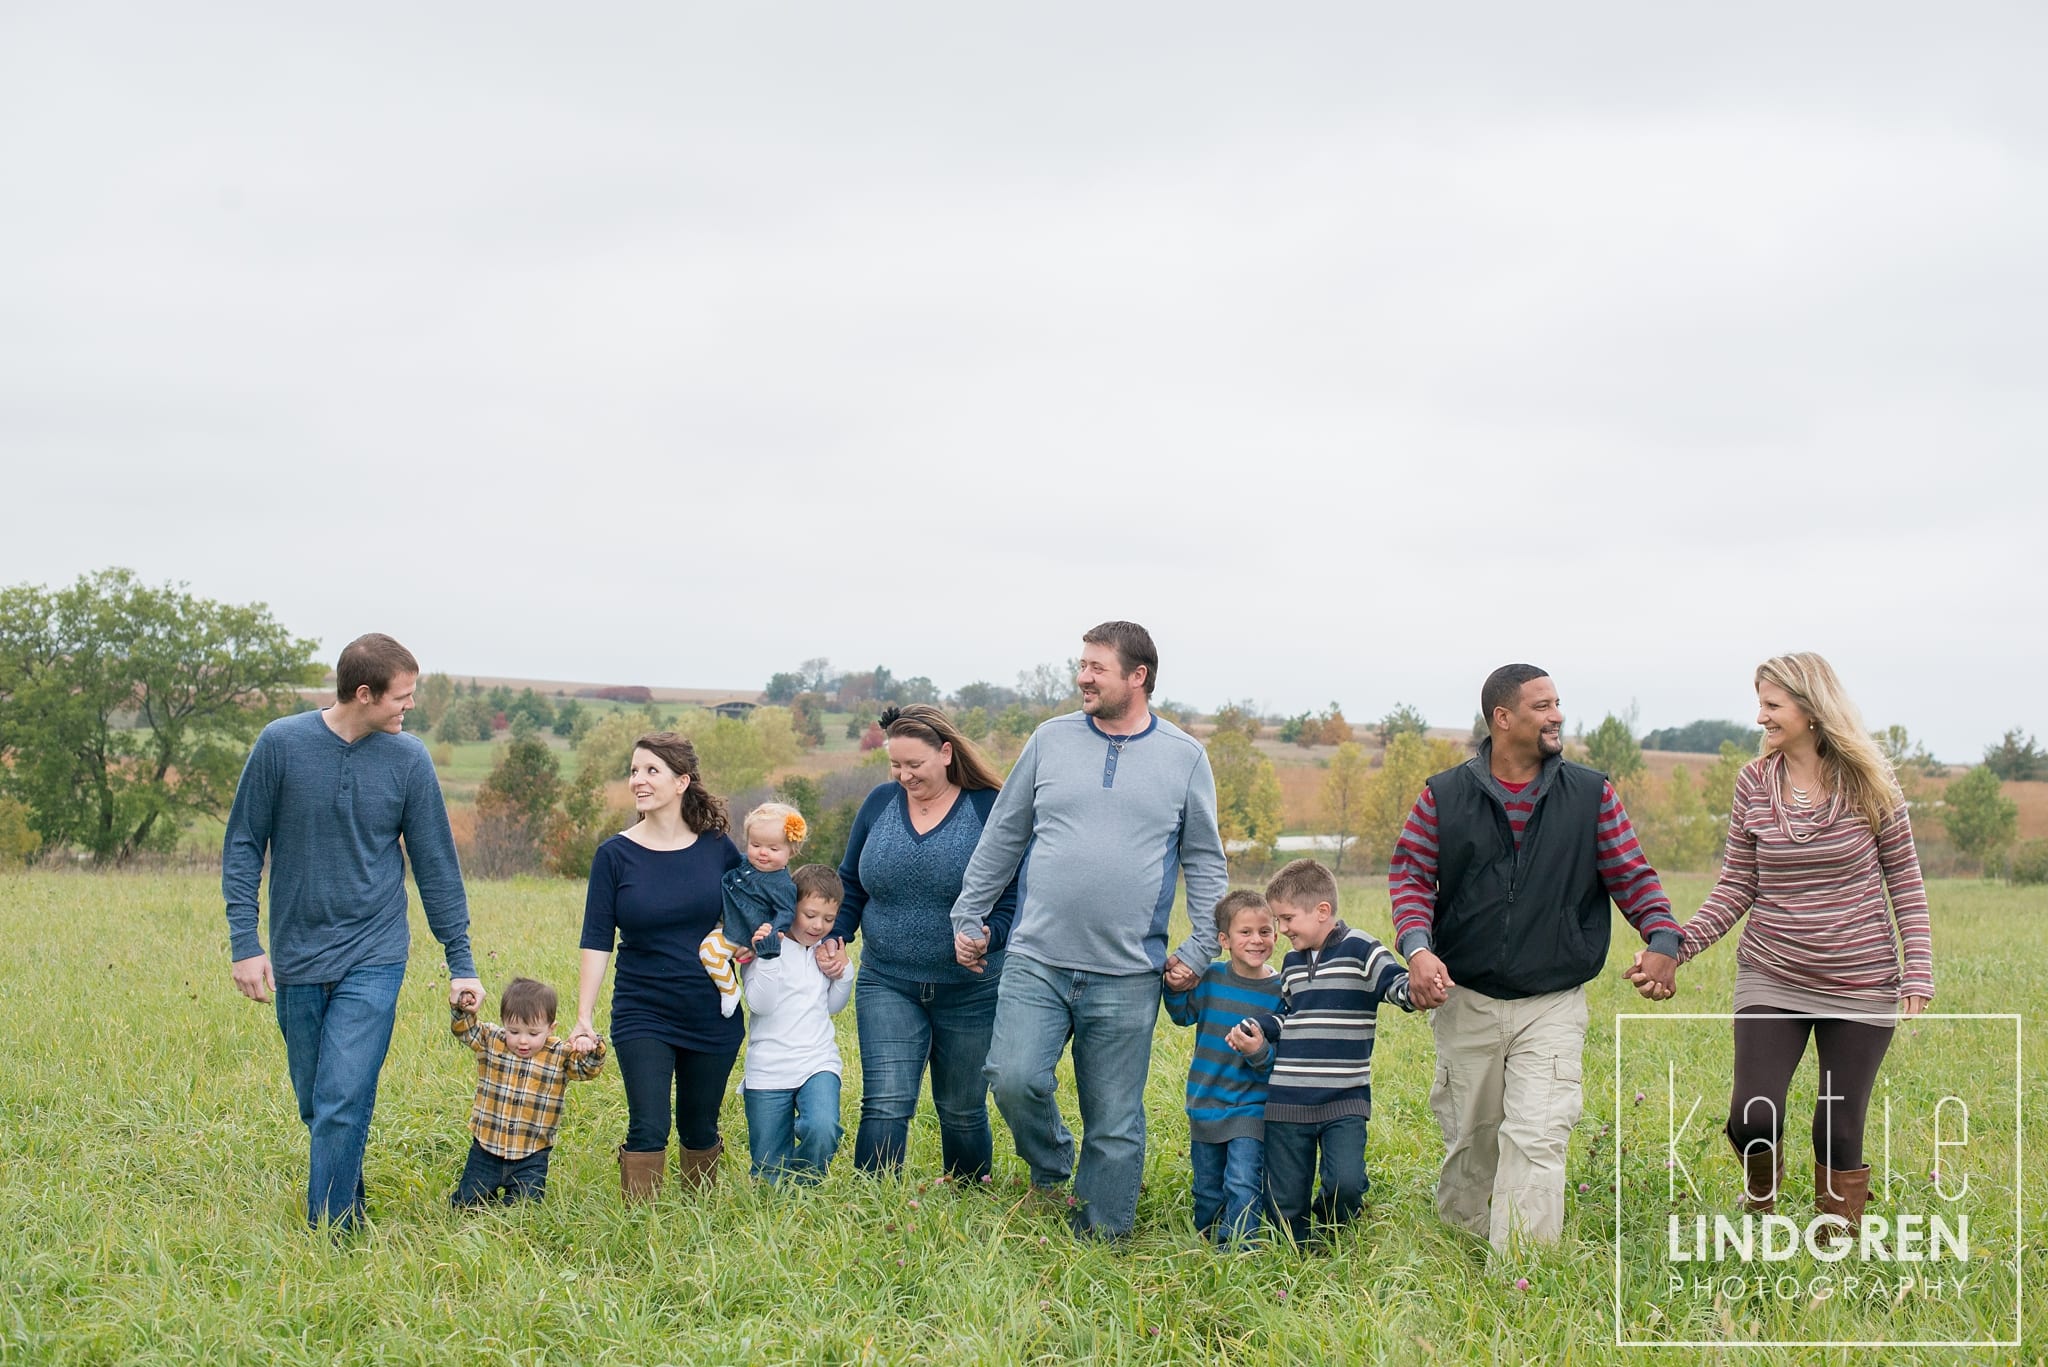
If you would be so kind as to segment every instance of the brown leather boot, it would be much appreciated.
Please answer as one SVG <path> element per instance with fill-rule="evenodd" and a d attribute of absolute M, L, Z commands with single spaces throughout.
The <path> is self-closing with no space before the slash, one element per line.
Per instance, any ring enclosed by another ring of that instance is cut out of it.
<path fill-rule="evenodd" d="M 652 1200 L 660 1190 L 665 1178 L 666 1151 L 629 1151 L 622 1146 L 618 1151 L 622 1196 L 627 1202 L 643 1202 Z"/>
<path fill-rule="evenodd" d="M 1740 1155 L 1744 1168 L 1744 1190 L 1738 1206 L 1742 1212 L 1757 1214 L 1769 1214 L 1775 1211 L 1776 1199 L 1784 1179 L 1784 1167 L 1781 1149 L 1775 1146 L 1753 1146 L 1745 1153 Z"/>
<path fill-rule="evenodd" d="M 1847 1223 L 1847 1237 L 1854 1239 L 1860 1230 L 1860 1222 L 1868 1197 L 1871 1170 L 1868 1164 L 1854 1170 L 1832 1170 L 1816 1161 L 1815 1168 L 1816 1209 L 1820 1214 L 1841 1216 Z M 1832 1244 L 1844 1236 L 1831 1228 L 1819 1232 L 1820 1241 Z"/>
<path fill-rule="evenodd" d="M 709 1186 L 715 1181 L 723 1148 L 722 1140 L 707 1149 L 691 1149 L 686 1147 L 679 1149 L 678 1166 L 679 1183 L 687 1187 L 698 1189 Z"/>

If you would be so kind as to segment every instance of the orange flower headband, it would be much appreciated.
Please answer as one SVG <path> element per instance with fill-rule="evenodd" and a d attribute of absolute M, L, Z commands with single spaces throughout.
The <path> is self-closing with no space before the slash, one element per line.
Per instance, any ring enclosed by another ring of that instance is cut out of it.
<path fill-rule="evenodd" d="M 784 837 L 792 845 L 801 845 L 807 838 L 807 824 L 801 814 L 792 812 L 785 817 L 783 828 Z"/>

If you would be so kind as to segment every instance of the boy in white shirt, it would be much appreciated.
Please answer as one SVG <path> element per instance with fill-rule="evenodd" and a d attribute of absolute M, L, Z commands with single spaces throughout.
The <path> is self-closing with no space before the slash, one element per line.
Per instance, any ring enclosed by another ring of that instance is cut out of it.
<path fill-rule="evenodd" d="M 844 892 L 840 878 L 829 866 L 811 863 L 793 871 L 797 901 L 784 952 L 772 959 L 753 958 L 741 969 L 749 1015 L 743 1091 L 753 1176 L 773 1183 L 786 1175 L 813 1182 L 821 1178 L 843 1135 L 840 1119 L 841 1065 L 831 1018 L 852 998 L 853 981 L 843 968 L 829 976 L 816 964 L 815 946 L 831 932 Z M 772 927 L 762 926 L 756 938 L 772 933 Z"/>

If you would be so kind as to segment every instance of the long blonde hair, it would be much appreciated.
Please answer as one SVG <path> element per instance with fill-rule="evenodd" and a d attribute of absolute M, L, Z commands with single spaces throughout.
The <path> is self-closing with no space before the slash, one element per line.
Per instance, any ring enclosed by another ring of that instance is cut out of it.
<path fill-rule="evenodd" d="M 1875 836 L 1904 800 L 1891 763 L 1865 727 L 1863 720 L 1828 661 L 1815 652 L 1795 652 L 1768 659 L 1755 670 L 1755 685 L 1771 684 L 1788 694 L 1812 720 L 1819 758 L 1825 774 L 1848 808 L 1866 820 Z"/>

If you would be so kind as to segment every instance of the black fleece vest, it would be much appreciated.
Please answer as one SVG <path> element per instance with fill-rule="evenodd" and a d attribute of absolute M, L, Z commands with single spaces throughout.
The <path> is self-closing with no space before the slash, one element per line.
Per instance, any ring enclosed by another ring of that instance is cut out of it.
<path fill-rule="evenodd" d="M 1547 761 L 1533 789 L 1524 791 L 1534 800 L 1519 853 L 1505 808 L 1483 755 L 1430 778 L 1438 822 L 1438 892 L 1432 930 L 1434 947 L 1456 983 L 1494 998 L 1515 999 L 1572 988 L 1595 978 L 1606 961 L 1611 929 L 1610 901 L 1597 867 L 1597 825 L 1606 776 L 1592 768 L 1554 758 Z"/>

